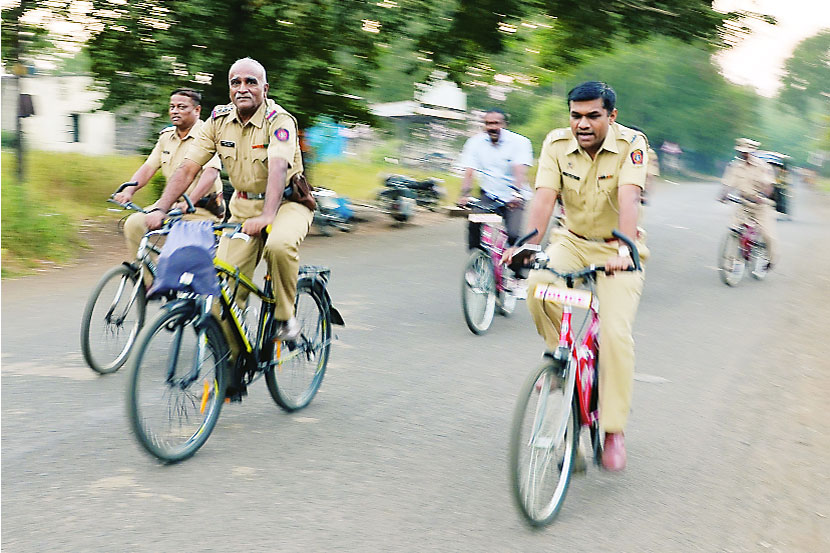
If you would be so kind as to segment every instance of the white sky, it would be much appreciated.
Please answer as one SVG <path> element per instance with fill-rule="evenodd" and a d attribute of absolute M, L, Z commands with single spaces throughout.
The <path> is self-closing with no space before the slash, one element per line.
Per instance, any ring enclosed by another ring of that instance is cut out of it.
<path fill-rule="evenodd" d="M 750 85 L 756 88 L 759 94 L 772 96 L 776 94 L 784 64 L 800 41 L 813 35 L 825 28 L 830 28 L 830 0 L 717 0 L 714 7 L 720 11 L 747 10 L 771 15 L 777 18 L 778 24 L 774 26 L 755 22 L 750 26 L 754 28 L 753 34 L 738 45 L 718 57 L 724 76 L 735 83 Z"/>

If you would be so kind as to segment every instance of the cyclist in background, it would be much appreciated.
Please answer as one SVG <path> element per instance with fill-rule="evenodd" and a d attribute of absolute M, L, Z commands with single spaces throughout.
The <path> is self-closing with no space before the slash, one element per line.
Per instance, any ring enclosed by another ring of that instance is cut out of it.
<path fill-rule="evenodd" d="M 131 201 L 135 192 L 145 186 L 160 168 L 165 178 L 169 179 L 184 158 L 187 147 L 193 140 L 203 123 L 200 119 L 201 107 L 201 94 L 193 89 L 179 88 L 171 94 L 168 111 L 172 125 L 161 130 L 156 144 L 148 158 L 130 179 L 134 184 L 115 195 L 114 200 L 123 203 Z M 220 222 L 224 211 L 224 205 L 222 199 L 222 184 L 219 176 L 221 167 L 218 156 L 214 156 L 193 178 L 186 190 L 192 201 L 199 206 L 193 214 L 185 215 L 185 219 L 192 220 L 205 219 Z M 148 229 L 145 220 L 147 216 L 143 213 L 134 213 L 125 221 L 124 232 L 128 256 L 134 256 L 138 248 L 140 241 Z M 155 204 L 148 207 L 149 212 L 157 209 Z M 152 278 L 147 272 L 144 279 Z M 183 203 L 180 207 L 186 207 Z"/>
<path fill-rule="evenodd" d="M 644 272 L 619 272 L 632 265 L 629 249 L 611 236 L 615 227 L 636 242 L 642 261 L 648 258 L 644 232 L 637 229 L 641 194 L 645 185 L 648 163 L 646 138 L 643 134 L 616 123 L 615 92 L 605 83 L 592 81 L 582 83 L 570 91 L 567 98 L 570 114 L 570 127 L 552 130 L 543 143 L 535 185 L 535 195 L 530 207 L 528 228 L 539 232 L 532 240 L 538 243 L 548 224 L 557 199 L 561 197 L 566 214 L 565 228 L 551 238 L 551 244 L 546 251 L 550 259 L 548 265 L 561 272 L 572 271 L 593 264 L 606 266 L 607 274 L 597 273 L 596 290 L 600 304 L 600 346 L 599 401 L 600 423 L 605 433 L 602 463 L 607 470 L 620 471 L 627 465 L 623 434 L 630 410 L 635 359 L 632 329 L 644 281 Z M 549 271 L 531 271 L 528 281 L 528 307 L 538 331 L 550 352 L 558 346 L 561 307 L 535 299 L 533 292 L 538 284 L 558 281 Z M 512 259 L 513 249 L 505 254 L 505 261 Z"/>
<path fill-rule="evenodd" d="M 474 173 L 479 171 L 480 199 L 485 203 L 497 200 L 508 204 L 502 214 L 510 245 L 519 237 L 522 227 L 522 215 L 526 196 L 530 197 L 530 190 L 526 183 L 527 170 L 533 163 L 533 154 L 530 139 L 506 129 L 507 121 L 505 113 L 498 109 L 492 109 L 484 114 L 484 131 L 473 136 L 467 140 L 462 151 L 460 164 L 464 169 L 464 173 L 458 205 L 464 206 L 472 190 Z M 471 250 L 480 247 L 480 223 L 470 222 L 468 228 L 468 245 Z"/>
<path fill-rule="evenodd" d="M 757 222 L 758 228 L 766 243 L 769 260 L 767 270 L 771 269 L 776 260 L 777 241 L 775 237 L 775 227 L 776 215 L 771 198 L 774 192 L 775 174 L 767 162 L 754 155 L 759 145 L 757 141 L 746 138 L 737 138 L 735 149 L 738 153 L 738 158 L 732 160 L 727 167 L 722 180 L 723 186 L 720 200 L 724 201 L 729 191 L 734 190 L 750 205 L 737 205 L 733 216 L 732 225 L 736 227 L 741 225 L 748 215 L 754 217 Z"/>

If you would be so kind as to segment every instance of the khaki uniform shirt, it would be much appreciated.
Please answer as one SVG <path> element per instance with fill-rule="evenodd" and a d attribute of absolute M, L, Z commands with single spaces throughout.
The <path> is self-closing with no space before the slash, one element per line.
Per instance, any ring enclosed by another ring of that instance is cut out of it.
<path fill-rule="evenodd" d="M 296 119 L 272 100 L 265 100 L 250 119 L 243 125 L 233 104 L 217 106 L 203 126 L 200 133 L 185 157 L 201 165 L 217 152 L 235 190 L 253 194 L 262 194 L 266 191 L 269 156 L 284 159 L 288 165 L 286 185 L 294 174 L 303 170 Z"/>
<path fill-rule="evenodd" d="M 612 230 L 619 226 L 618 189 L 620 185 L 635 185 L 644 189 L 648 164 L 647 143 L 643 134 L 613 122 L 602 145 L 593 160 L 578 144 L 570 128 L 557 129 L 550 132 L 543 143 L 535 184 L 536 188 L 552 188 L 561 196 L 566 215 L 568 229 L 580 236 L 595 239 L 604 239 L 612 237 Z"/>
<path fill-rule="evenodd" d="M 193 143 L 203 123 L 201 120 L 197 120 L 184 139 L 180 139 L 174 126 L 170 126 L 161 130 L 156 144 L 145 163 L 152 167 L 154 171 L 161 169 L 163 176 L 169 179 L 185 158 L 189 145 Z M 218 156 L 212 156 L 204 167 L 211 167 L 221 171 L 221 165 Z M 197 184 L 202 173 L 201 169 L 185 192 L 190 194 Z M 217 174 L 212 191 L 222 193 L 222 182 Z"/>
<path fill-rule="evenodd" d="M 728 188 L 733 188 L 745 195 L 751 197 L 761 193 L 765 198 L 770 187 L 775 181 L 775 175 L 773 170 L 768 163 L 754 156 L 750 155 L 748 161 L 737 159 L 732 160 L 727 167 L 723 177 L 723 185 Z"/>

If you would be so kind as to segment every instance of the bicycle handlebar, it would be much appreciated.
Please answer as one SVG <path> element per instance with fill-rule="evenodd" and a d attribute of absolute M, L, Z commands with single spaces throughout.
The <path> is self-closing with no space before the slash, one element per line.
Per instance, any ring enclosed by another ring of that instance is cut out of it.
<path fill-rule="evenodd" d="M 131 201 L 123 203 L 114 200 L 115 195 L 119 193 L 129 186 L 137 186 L 137 182 L 133 181 L 127 181 L 129 182 L 122 183 L 112 195 L 107 200 L 107 202 L 118 205 L 123 208 L 143 213 L 150 213 Z M 192 202 L 187 193 L 183 193 L 182 197 L 187 205 L 185 212 L 178 208 L 174 208 L 167 212 L 167 215 L 171 217 L 178 217 L 184 214 L 190 214 L 195 212 L 196 210 Z"/>
<path fill-rule="evenodd" d="M 568 281 L 576 280 L 600 272 L 606 272 L 605 265 L 590 265 L 574 272 L 566 273 L 561 273 L 546 265 L 549 260 L 544 252 L 539 252 L 533 262 L 533 268 L 550 271 L 557 276 Z M 611 232 L 613 236 L 628 246 L 630 251 L 630 256 L 633 262 L 633 266 L 622 270 L 630 272 L 642 270 L 641 262 L 638 249 L 634 243 L 629 237 L 615 229 Z"/>
<path fill-rule="evenodd" d="M 120 185 L 117 189 L 113 195 L 117 194 L 124 190 L 126 188 L 132 186 L 136 186 L 139 184 L 135 181 L 127 181 Z"/>

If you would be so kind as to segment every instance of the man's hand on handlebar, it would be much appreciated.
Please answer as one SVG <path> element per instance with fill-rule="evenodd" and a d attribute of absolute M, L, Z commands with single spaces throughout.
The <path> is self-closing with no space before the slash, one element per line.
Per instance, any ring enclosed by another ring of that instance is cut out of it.
<path fill-rule="evenodd" d="M 242 233 L 252 236 L 259 235 L 262 229 L 263 229 L 273 222 L 274 216 L 269 217 L 265 215 L 262 215 L 245 220 L 242 227 Z"/>
<path fill-rule="evenodd" d="M 149 230 L 156 230 L 161 227 L 166 216 L 166 213 L 161 210 L 157 209 L 148 213 L 145 218 L 145 224 Z"/>
<path fill-rule="evenodd" d="M 617 271 L 623 271 L 634 266 L 634 264 L 630 256 L 621 256 L 617 255 L 610 258 L 605 264 L 605 274 L 610 275 Z"/>
<path fill-rule="evenodd" d="M 113 195 L 113 200 L 121 204 L 126 204 L 131 201 L 134 194 L 134 187 L 128 187 L 124 189 L 124 190 Z"/>

